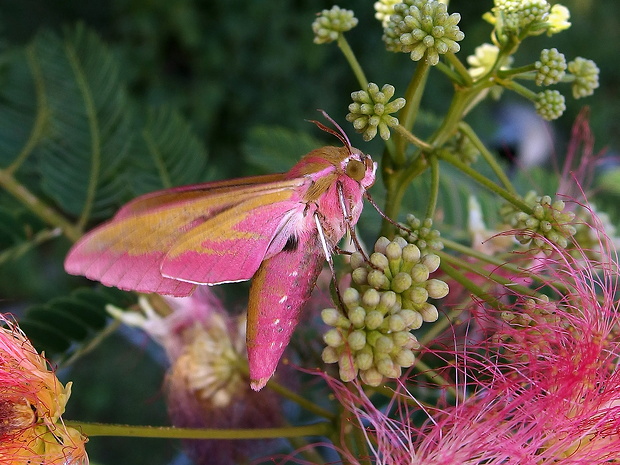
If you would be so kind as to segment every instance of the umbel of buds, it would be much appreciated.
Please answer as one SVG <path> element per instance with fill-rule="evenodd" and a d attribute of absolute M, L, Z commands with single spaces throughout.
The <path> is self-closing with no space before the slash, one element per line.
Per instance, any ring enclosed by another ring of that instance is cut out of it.
<path fill-rule="evenodd" d="M 339 363 L 340 378 L 344 381 L 351 381 L 359 375 L 363 382 L 372 386 L 380 385 L 385 378 L 396 378 L 400 376 L 402 368 L 410 367 L 415 362 L 414 351 L 419 347 L 416 337 L 409 331 L 419 328 L 423 322 L 434 322 L 439 316 L 435 306 L 428 302 L 429 298 L 440 299 L 448 294 L 448 285 L 439 279 L 429 279 L 429 275 L 439 267 L 439 257 L 434 254 L 422 255 L 419 248 L 400 237 L 390 240 L 382 236 L 375 245 L 375 251 L 368 261 L 359 253 L 354 253 L 351 257 L 353 286 L 343 292 L 343 309 L 329 308 L 322 311 L 322 320 L 331 327 L 324 335 L 324 340 L 327 345 L 321 356 L 326 363 Z"/>
<path fill-rule="evenodd" d="M 571 224 L 576 216 L 572 211 L 566 210 L 566 204 L 561 200 L 552 200 L 550 196 L 537 196 L 534 191 L 530 191 L 524 199 L 527 203 L 531 205 L 533 210 L 531 214 L 520 211 L 516 211 L 510 207 L 506 206 L 501 211 L 504 220 L 517 230 L 515 237 L 522 244 L 526 245 L 531 244 L 547 253 L 552 252 L 551 243 L 560 248 L 566 248 L 570 237 L 576 233 L 576 228 Z"/>
<path fill-rule="evenodd" d="M 459 41 L 463 40 L 464 35 L 457 25 L 461 18 L 459 13 L 448 14 L 446 5 L 435 0 L 413 0 L 408 2 L 396 4 L 394 8 L 394 14 L 390 17 L 385 26 L 383 39 L 389 51 L 410 53 L 412 61 L 418 61 L 424 58 L 430 65 L 435 66 L 439 61 L 439 55 L 449 53 L 457 53 L 460 49 Z"/>

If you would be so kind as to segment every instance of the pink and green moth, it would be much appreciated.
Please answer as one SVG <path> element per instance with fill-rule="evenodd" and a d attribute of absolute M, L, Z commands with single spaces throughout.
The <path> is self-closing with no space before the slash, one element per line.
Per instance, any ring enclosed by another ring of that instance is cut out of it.
<path fill-rule="evenodd" d="M 308 299 L 326 259 L 331 262 L 331 254 L 348 229 L 352 231 L 361 214 L 365 192 L 375 181 L 376 164 L 371 158 L 352 146 L 341 128 L 324 113 L 340 132 L 332 130 L 317 122 L 319 127 L 339 138 L 344 147 L 327 146 L 311 151 L 286 173 L 257 176 L 167 189 L 140 196 L 122 207 L 112 219 L 89 232 L 72 247 L 64 263 L 67 273 L 83 276 L 120 289 L 187 297 L 199 285 L 213 285 L 252 279 L 248 306 L 247 345 L 251 387 L 259 391 L 271 378 L 297 324 L 301 308 Z"/>

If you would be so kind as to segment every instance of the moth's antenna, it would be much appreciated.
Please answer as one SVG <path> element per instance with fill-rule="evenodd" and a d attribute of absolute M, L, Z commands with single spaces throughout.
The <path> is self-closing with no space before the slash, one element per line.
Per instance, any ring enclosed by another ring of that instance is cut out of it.
<path fill-rule="evenodd" d="M 338 131 L 336 131 L 326 126 L 322 123 L 318 121 L 314 120 L 308 120 L 315 124 L 322 130 L 337 137 L 347 148 L 349 154 L 352 154 L 352 147 L 347 135 L 341 127 L 322 109 L 318 109 L 327 120 L 332 124 L 333 124 Z"/>

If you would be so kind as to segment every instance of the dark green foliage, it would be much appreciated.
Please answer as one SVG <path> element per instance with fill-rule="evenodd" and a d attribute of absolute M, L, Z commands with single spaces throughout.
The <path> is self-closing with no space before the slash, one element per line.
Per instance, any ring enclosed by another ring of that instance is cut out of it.
<path fill-rule="evenodd" d="M 33 306 L 27 309 L 24 315 L 20 320 L 20 325 L 39 352 L 44 351 L 47 356 L 53 356 L 75 350 L 82 343 L 103 329 L 107 323 L 108 317 L 105 306 L 109 304 L 121 307 L 128 306 L 136 301 L 131 294 L 114 289 L 100 286 L 94 288 L 79 288 L 66 297 L 54 298 L 45 304 Z"/>

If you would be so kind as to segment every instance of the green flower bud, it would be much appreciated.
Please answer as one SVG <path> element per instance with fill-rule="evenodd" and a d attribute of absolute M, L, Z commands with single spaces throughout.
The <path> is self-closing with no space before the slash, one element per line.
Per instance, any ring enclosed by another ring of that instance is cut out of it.
<path fill-rule="evenodd" d="M 424 264 L 418 263 L 411 270 L 410 274 L 412 278 L 414 283 L 422 283 L 429 279 L 429 270 Z"/>
<path fill-rule="evenodd" d="M 347 121 L 352 122 L 357 132 L 363 133 L 364 140 L 368 141 L 373 139 L 378 131 L 382 139 L 388 140 L 390 136 L 390 132 L 389 127 L 393 127 L 399 124 L 398 119 L 390 115 L 400 110 L 406 103 L 404 98 L 398 98 L 392 101 L 389 100 L 394 96 L 395 88 L 389 84 L 385 84 L 381 89 L 374 83 L 369 83 L 367 89 L 354 92 L 350 95 L 354 102 L 348 106 L 349 112 L 346 116 Z"/>
<path fill-rule="evenodd" d="M 440 239 L 440 232 L 437 230 L 432 228 L 433 223 L 431 218 L 427 218 L 423 221 L 417 218 L 413 215 L 409 214 L 406 219 L 406 227 L 411 231 L 409 232 L 399 231 L 399 234 L 410 244 L 414 244 L 419 248 L 422 253 L 427 253 L 436 250 L 443 250 L 443 244 Z"/>
<path fill-rule="evenodd" d="M 560 248 L 564 248 L 568 243 L 568 239 L 576 233 L 576 228 L 570 223 L 574 221 L 575 215 L 572 211 L 565 211 L 566 206 L 564 202 L 560 200 L 552 201 L 551 196 L 537 196 L 534 191 L 530 191 L 523 200 L 531 206 L 533 212 L 530 216 L 524 212 L 518 212 L 511 208 L 506 206 L 502 208 L 502 216 L 507 223 L 520 232 L 516 233 L 515 238 L 522 244 L 526 245 L 532 243 L 546 253 L 551 253 L 551 246 L 541 239 L 541 235 Z"/>
<path fill-rule="evenodd" d="M 323 339 L 325 343 L 329 346 L 336 348 L 344 344 L 344 340 L 340 331 L 334 328 L 329 330 L 323 335 Z"/>
<path fill-rule="evenodd" d="M 577 99 L 592 95 L 595 89 L 599 87 L 599 69 L 593 61 L 578 56 L 576 59 L 568 63 L 568 70 L 574 77 L 572 88 L 573 97 Z"/>
<path fill-rule="evenodd" d="M 323 349 L 321 357 L 324 362 L 329 364 L 338 362 L 339 358 L 339 354 L 335 347 L 327 346 Z"/>
<path fill-rule="evenodd" d="M 461 18 L 458 13 L 448 14 L 446 5 L 434 0 L 428 0 L 423 2 L 400 3 L 394 6 L 394 13 L 385 26 L 383 39 L 389 51 L 409 53 L 412 60 L 417 61 L 425 58 L 428 63 L 433 66 L 439 62 L 439 54 L 456 53 L 461 49 L 457 42 L 464 38 L 464 34 L 460 30 L 457 25 Z"/>
<path fill-rule="evenodd" d="M 368 311 L 365 318 L 365 325 L 368 330 L 374 330 L 378 328 L 382 325 L 384 319 L 384 315 L 380 312 L 376 310 Z"/>
<path fill-rule="evenodd" d="M 439 299 L 445 297 L 449 292 L 449 288 L 447 284 L 443 281 L 436 279 L 430 279 L 427 283 L 426 287 L 429 297 L 435 299 Z"/>
<path fill-rule="evenodd" d="M 427 303 L 423 303 L 419 310 L 422 318 L 425 322 L 433 322 L 437 320 L 439 315 L 437 309 L 434 305 Z"/>
<path fill-rule="evenodd" d="M 379 304 L 381 296 L 377 290 L 370 288 L 364 292 L 362 299 L 362 303 L 365 309 L 370 310 L 375 309 Z"/>
<path fill-rule="evenodd" d="M 406 329 L 407 325 L 403 317 L 399 314 L 395 314 L 388 317 L 388 326 L 390 331 L 395 332 L 402 331 Z"/>
<path fill-rule="evenodd" d="M 353 308 L 359 305 L 360 299 L 360 294 L 356 289 L 352 288 L 347 288 L 344 292 L 342 296 L 343 302 L 347 308 Z"/>
<path fill-rule="evenodd" d="M 359 370 L 366 370 L 370 369 L 373 365 L 374 359 L 373 352 L 369 345 L 367 345 L 359 351 L 358 351 L 355 357 L 355 363 Z"/>
<path fill-rule="evenodd" d="M 338 6 L 333 6 L 330 11 L 326 9 L 317 15 L 317 19 L 312 24 L 312 29 L 315 35 L 314 42 L 318 44 L 322 44 L 331 42 L 337 40 L 340 34 L 349 30 L 356 26 L 359 21 L 354 16 L 354 12 L 350 10 L 342 9 Z"/>
<path fill-rule="evenodd" d="M 347 382 L 354 380 L 358 374 L 358 370 L 354 363 L 354 361 L 350 354 L 350 353 L 343 352 L 340 356 L 338 361 L 339 365 L 339 376 L 342 381 Z"/>
<path fill-rule="evenodd" d="M 354 252 L 350 257 L 350 265 L 352 269 L 356 269 L 364 266 L 366 262 L 366 261 L 363 255 L 359 252 Z"/>
<path fill-rule="evenodd" d="M 363 307 L 359 306 L 348 312 L 348 316 L 349 320 L 353 326 L 353 327 L 357 328 L 361 328 L 365 325 L 366 311 Z"/>
<path fill-rule="evenodd" d="M 360 330 L 356 330 L 349 334 L 347 341 L 349 346 L 352 351 L 358 351 L 364 348 L 366 344 L 366 335 L 365 331 Z"/>
<path fill-rule="evenodd" d="M 351 274 L 353 282 L 360 285 L 367 284 L 368 282 L 368 269 L 362 267 L 353 269 Z"/>
<path fill-rule="evenodd" d="M 439 267 L 440 263 L 440 258 L 438 255 L 432 254 L 427 254 L 422 257 L 420 262 L 427 268 L 430 273 L 432 273 L 436 271 Z"/>
<path fill-rule="evenodd" d="M 383 375 L 374 368 L 370 368 L 370 369 L 362 371 L 360 374 L 361 381 L 370 386 L 375 387 L 379 386 L 383 381 Z"/>
<path fill-rule="evenodd" d="M 402 309 L 398 315 L 402 318 L 404 322 L 406 327 L 410 329 L 416 329 L 420 328 L 423 322 L 422 316 L 419 312 L 409 309 Z"/>
<path fill-rule="evenodd" d="M 566 108 L 564 96 L 557 90 L 546 90 L 537 94 L 537 99 L 535 102 L 535 108 L 538 114 L 545 120 L 553 120 L 558 118 L 562 115 Z"/>
<path fill-rule="evenodd" d="M 565 75 L 565 71 L 567 67 L 565 56 L 555 48 L 550 49 L 543 49 L 539 60 L 534 63 L 537 71 L 535 79 L 536 86 L 548 86 L 559 82 Z"/>
<path fill-rule="evenodd" d="M 372 265 L 381 270 L 385 270 L 389 268 L 389 262 L 387 258 L 383 253 L 376 252 L 370 255 L 370 261 Z"/>
<path fill-rule="evenodd" d="M 411 366 L 415 363 L 415 356 L 412 350 L 408 349 L 401 349 L 394 357 L 394 362 L 403 368 L 407 368 Z"/>
<path fill-rule="evenodd" d="M 377 240 L 374 246 L 374 251 L 381 254 L 385 254 L 387 250 L 387 246 L 392 242 L 387 238 L 383 236 L 382 236 L 377 239 Z"/>
<path fill-rule="evenodd" d="M 413 281 L 410 274 L 403 272 L 399 272 L 392 280 L 391 286 L 393 291 L 396 293 L 401 293 L 410 287 L 411 287 Z"/>
<path fill-rule="evenodd" d="M 349 328 L 351 324 L 350 320 L 344 316 L 341 312 L 334 308 L 327 308 L 322 310 L 321 315 L 322 320 L 328 325 L 336 327 Z"/>

